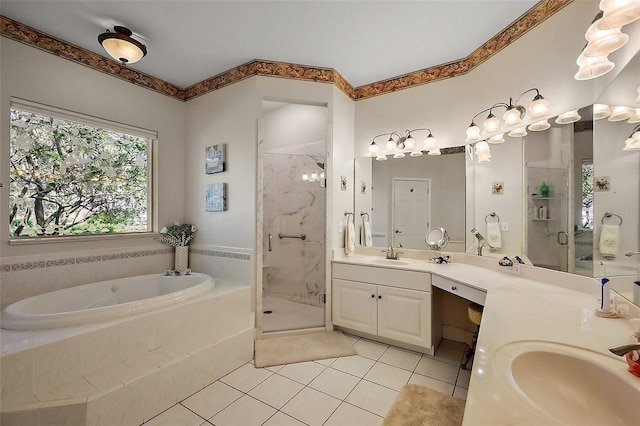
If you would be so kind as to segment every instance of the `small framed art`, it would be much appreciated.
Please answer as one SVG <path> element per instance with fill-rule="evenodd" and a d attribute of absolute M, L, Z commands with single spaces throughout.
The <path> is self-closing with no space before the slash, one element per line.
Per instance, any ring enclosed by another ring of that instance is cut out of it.
<path fill-rule="evenodd" d="M 206 148 L 205 157 L 205 173 L 210 174 L 217 173 L 225 171 L 226 153 L 226 144 L 218 144 Z"/>
<path fill-rule="evenodd" d="M 216 183 L 214 184 L 208 184 L 206 187 L 206 212 L 218 212 L 226 210 L 226 183 Z"/>

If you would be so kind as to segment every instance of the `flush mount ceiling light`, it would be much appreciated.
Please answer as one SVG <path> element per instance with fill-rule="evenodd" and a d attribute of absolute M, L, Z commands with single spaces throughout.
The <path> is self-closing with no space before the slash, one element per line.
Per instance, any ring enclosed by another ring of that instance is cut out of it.
<path fill-rule="evenodd" d="M 532 88 L 521 93 L 516 99 L 510 98 L 508 103 L 497 103 L 490 107 L 481 111 L 475 115 L 466 131 L 466 142 L 473 143 L 483 140 L 488 140 L 488 143 L 496 144 L 504 142 L 503 134 L 506 130 L 511 129 L 507 134 L 512 137 L 519 137 L 527 134 L 525 128 L 521 126 L 523 119 L 528 118 L 531 120 L 539 120 L 549 115 L 549 102 L 542 96 L 537 88 Z M 535 95 L 528 108 L 528 109 L 519 103 L 522 97 L 526 94 L 535 91 Z M 500 129 L 501 125 L 500 120 L 492 113 L 495 108 L 505 108 L 505 112 L 503 118 L 505 130 Z M 489 113 L 483 124 L 484 135 L 476 124 L 475 119 L 481 114 L 488 111 Z"/>
<path fill-rule="evenodd" d="M 127 28 L 120 26 L 114 26 L 114 32 L 107 31 L 98 36 L 98 41 L 111 57 L 119 61 L 124 65 L 136 63 L 147 54 L 146 46 L 131 37 L 133 33 Z"/>
<path fill-rule="evenodd" d="M 404 158 L 407 153 L 412 157 L 417 157 L 423 155 L 425 150 L 430 155 L 441 155 L 437 146 L 437 142 L 430 129 L 426 128 L 419 128 L 421 129 L 406 130 L 403 136 L 397 132 L 384 133 L 375 136 L 369 146 L 369 155 L 379 161 L 387 160 L 387 155 L 391 155 L 395 158 Z M 419 147 L 412 135 L 413 132 L 419 132 L 424 131 L 429 132 L 423 143 L 423 147 Z M 381 152 L 380 148 L 376 142 L 376 139 L 383 136 L 389 136 L 385 144 L 385 152 Z"/>

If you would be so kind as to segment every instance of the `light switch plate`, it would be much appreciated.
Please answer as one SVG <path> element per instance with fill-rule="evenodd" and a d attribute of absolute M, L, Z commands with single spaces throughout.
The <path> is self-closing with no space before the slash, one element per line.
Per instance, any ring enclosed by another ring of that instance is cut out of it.
<path fill-rule="evenodd" d="M 504 232 L 508 232 L 509 230 L 509 223 L 507 222 L 501 222 L 501 230 Z"/>

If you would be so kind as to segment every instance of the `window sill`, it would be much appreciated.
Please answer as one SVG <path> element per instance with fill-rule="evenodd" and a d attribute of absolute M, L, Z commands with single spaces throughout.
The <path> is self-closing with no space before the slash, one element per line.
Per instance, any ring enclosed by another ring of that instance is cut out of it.
<path fill-rule="evenodd" d="M 160 234 L 152 232 L 146 232 L 142 233 L 129 233 L 125 234 L 121 233 L 116 234 L 92 235 L 79 235 L 59 236 L 28 238 L 17 238 L 9 239 L 9 245 L 30 245 L 41 244 L 81 242 L 88 241 L 98 241 L 115 240 L 130 239 L 157 238 Z"/>

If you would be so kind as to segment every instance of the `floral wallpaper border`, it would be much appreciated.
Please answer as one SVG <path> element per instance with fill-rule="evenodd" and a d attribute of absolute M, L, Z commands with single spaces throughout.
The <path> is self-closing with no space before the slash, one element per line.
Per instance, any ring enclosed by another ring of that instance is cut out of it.
<path fill-rule="evenodd" d="M 97 255 L 74 257 L 63 257 L 59 259 L 32 261 L 0 264 L 0 273 L 46 268 L 61 266 L 67 266 L 77 264 L 116 260 L 130 258 L 135 258 L 158 255 L 173 254 L 174 248 L 160 248 L 162 249 L 144 250 L 139 250 L 121 253 Z M 191 249 L 193 254 L 249 261 L 252 257 L 248 254 L 238 253 L 215 250 Z"/>
<path fill-rule="evenodd" d="M 333 84 L 353 100 L 360 100 L 465 74 L 479 65 L 545 20 L 575 0 L 542 0 L 502 31 L 493 37 L 465 58 L 354 88 L 351 84 L 334 69 L 256 59 L 184 89 L 147 74 L 125 67 L 115 60 L 109 59 L 39 31 L 23 24 L 0 15 L 0 35 L 26 44 L 143 87 L 180 100 L 186 101 L 253 76 L 267 76 L 327 83 Z"/>

